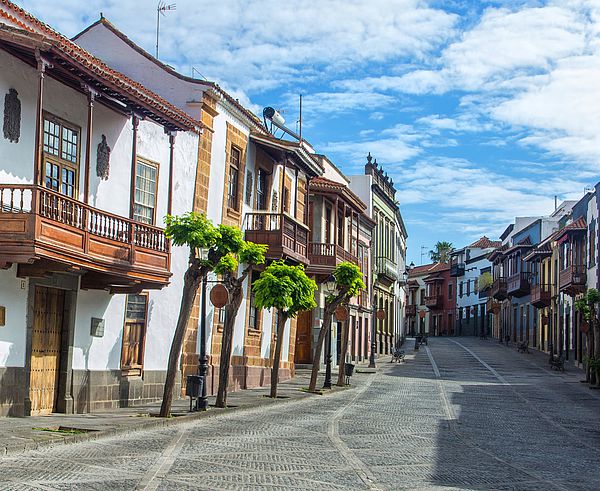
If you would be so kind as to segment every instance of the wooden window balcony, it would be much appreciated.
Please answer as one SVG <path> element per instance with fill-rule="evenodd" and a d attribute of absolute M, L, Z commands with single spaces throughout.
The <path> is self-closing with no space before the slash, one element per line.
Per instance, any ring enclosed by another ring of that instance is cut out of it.
<path fill-rule="evenodd" d="M 430 296 L 426 296 L 425 299 L 425 306 L 429 308 L 441 308 L 443 305 L 443 296 L 441 295 L 432 295 Z"/>
<path fill-rule="evenodd" d="M 585 292 L 587 277 L 587 271 L 585 266 L 581 265 L 571 265 L 560 272 L 559 279 L 559 285 L 560 291 L 572 296 Z"/>
<path fill-rule="evenodd" d="M 530 290 L 529 278 L 530 274 L 527 272 L 521 272 L 512 275 L 508 277 L 507 282 L 507 295 L 510 296 L 519 298 L 529 294 Z"/>
<path fill-rule="evenodd" d="M 465 272 L 465 264 L 463 263 L 454 263 L 451 265 L 450 272 L 450 276 L 453 277 L 457 277 L 464 276 Z"/>
<path fill-rule="evenodd" d="M 551 289 L 550 285 L 532 285 L 531 290 L 531 303 L 537 308 L 541 308 L 548 307 L 551 302 Z"/>
<path fill-rule="evenodd" d="M 0 184 L 0 263 L 5 266 L 19 262 L 24 276 L 49 273 L 53 271 L 85 271 L 81 281 L 82 288 L 93 289 L 109 289 L 114 291 L 133 292 L 143 289 L 158 289 L 168 285 L 170 275 L 170 245 L 162 229 L 103 211 L 41 186 L 13 184 Z M 43 264 L 43 269 L 36 265 Z"/>
<path fill-rule="evenodd" d="M 417 306 L 415 305 L 406 305 L 405 308 L 405 313 L 407 317 L 412 317 L 416 316 L 417 310 Z"/>
<path fill-rule="evenodd" d="M 377 274 L 379 279 L 386 283 L 390 284 L 394 282 L 398 279 L 397 264 L 390 259 L 386 257 L 378 257 L 377 260 Z"/>
<path fill-rule="evenodd" d="M 315 273 L 331 273 L 336 266 L 342 262 L 350 262 L 354 264 L 359 265 L 358 257 L 347 251 L 342 247 L 336 244 L 319 243 L 309 242 L 308 257 L 310 263 L 309 270 Z"/>
<path fill-rule="evenodd" d="M 251 213 L 247 213 L 245 217 L 245 239 L 256 243 L 268 245 L 268 250 L 266 255 L 268 259 L 278 259 L 289 258 L 303 264 L 308 264 L 308 226 L 285 213 L 276 213 L 257 211 Z"/>
<path fill-rule="evenodd" d="M 492 298 L 488 298 L 487 302 L 486 303 L 486 311 L 495 315 L 499 313 L 501 309 L 501 303 L 497 301 Z"/>
<path fill-rule="evenodd" d="M 507 292 L 507 285 L 506 278 L 500 277 L 502 278 L 496 278 L 493 283 L 491 289 L 491 295 L 494 299 L 499 300 L 503 300 L 508 297 Z"/>

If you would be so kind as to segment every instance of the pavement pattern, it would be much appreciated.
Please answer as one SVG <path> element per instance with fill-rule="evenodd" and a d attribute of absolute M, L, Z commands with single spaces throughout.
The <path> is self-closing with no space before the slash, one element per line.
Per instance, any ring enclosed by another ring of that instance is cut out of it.
<path fill-rule="evenodd" d="M 549 371 L 542 355 L 520 354 L 495 342 L 469 338 L 435 338 L 401 364 L 388 364 L 375 374 L 360 373 L 353 377 L 353 389 L 322 396 L 314 396 L 276 405 L 252 408 L 161 428 L 38 450 L 0 459 L 0 490 L 251 490 L 258 489 L 333 490 L 460 489 L 479 490 L 600 490 L 600 478 L 597 464 L 600 458 L 600 394 L 579 382 L 581 374 L 572 369 L 563 374 Z M 410 339 L 405 349 L 412 352 Z"/>

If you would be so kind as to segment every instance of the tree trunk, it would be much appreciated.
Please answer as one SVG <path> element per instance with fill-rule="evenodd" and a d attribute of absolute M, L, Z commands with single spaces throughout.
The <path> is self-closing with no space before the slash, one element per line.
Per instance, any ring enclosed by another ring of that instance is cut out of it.
<path fill-rule="evenodd" d="M 219 383 L 215 406 L 221 408 L 225 408 L 227 403 L 227 390 L 231 360 L 233 338 L 235 322 L 241 303 L 243 295 L 242 289 L 240 285 L 236 285 L 232 289 L 230 304 L 225 307 L 225 320 L 223 332 L 220 360 Z"/>
<path fill-rule="evenodd" d="M 166 377 L 160 413 L 161 418 L 170 416 L 174 388 L 178 362 L 182 347 L 184 337 L 191 314 L 196 295 L 201 283 L 201 277 L 200 272 L 195 264 L 191 264 L 188 268 L 184 276 L 184 282 L 181 305 L 178 319 L 169 355 Z"/>
<path fill-rule="evenodd" d="M 309 385 L 309 391 L 314 392 L 316 388 L 316 384 L 319 370 L 320 366 L 320 360 L 323 346 L 327 333 L 327 331 L 331 329 L 332 319 L 332 314 L 328 312 L 328 308 L 325 311 L 325 318 L 320 330 L 317 342 L 313 356 L 313 362 L 311 374 L 311 379 Z"/>
<path fill-rule="evenodd" d="M 341 347 L 341 351 L 339 355 L 339 369 L 337 386 L 345 387 L 345 359 L 347 351 L 348 345 L 349 320 L 345 320 L 342 329 Z"/>
<path fill-rule="evenodd" d="M 282 311 L 278 311 L 278 316 L 277 337 L 274 356 L 273 357 L 273 364 L 271 374 L 271 383 L 270 398 L 277 398 L 278 375 L 283 341 L 285 325 L 287 317 Z"/>

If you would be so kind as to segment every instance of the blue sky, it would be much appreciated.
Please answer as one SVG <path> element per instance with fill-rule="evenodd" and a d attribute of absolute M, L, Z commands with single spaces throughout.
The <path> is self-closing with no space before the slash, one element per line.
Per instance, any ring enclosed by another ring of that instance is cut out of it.
<path fill-rule="evenodd" d="M 408 261 L 421 262 L 421 245 L 430 249 L 437 240 L 447 240 L 460 247 L 485 234 L 495 239 L 515 216 L 545 215 L 553 210 L 555 194 L 561 199 L 577 199 L 598 180 L 600 146 L 600 1 L 418 1 L 408 0 L 332 1 L 175 0 L 178 8 L 161 19 L 161 59 L 189 76 L 193 67 L 206 78 L 217 81 L 258 114 L 266 104 L 282 110 L 291 128 L 298 118 L 298 94 L 304 94 L 304 135 L 320 153 L 325 153 L 347 173 L 362 173 L 366 155 L 369 150 L 394 180 L 409 235 Z M 70 37 L 98 18 L 100 12 L 141 46 L 153 53 L 155 42 L 156 2 L 123 0 L 56 1 L 28 0 L 17 3 Z"/>

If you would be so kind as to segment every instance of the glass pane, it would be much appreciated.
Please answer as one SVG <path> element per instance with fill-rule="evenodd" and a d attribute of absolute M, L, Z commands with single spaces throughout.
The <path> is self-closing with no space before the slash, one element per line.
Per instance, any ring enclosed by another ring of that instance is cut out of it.
<path fill-rule="evenodd" d="M 126 314 L 125 313 L 126 319 L 132 320 L 145 321 L 146 319 L 146 309 L 147 297 L 144 295 L 127 295 Z"/>

